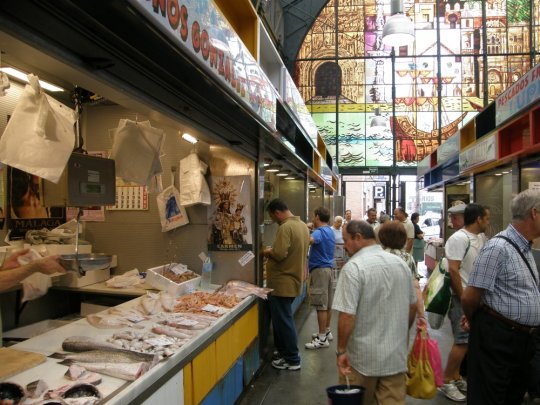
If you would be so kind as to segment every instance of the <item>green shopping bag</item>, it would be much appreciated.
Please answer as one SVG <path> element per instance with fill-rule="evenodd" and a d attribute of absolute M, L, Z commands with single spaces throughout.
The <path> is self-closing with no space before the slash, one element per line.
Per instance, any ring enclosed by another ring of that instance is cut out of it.
<path fill-rule="evenodd" d="M 425 299 L 425 308 L 427 312 L 429 312 L 445 316 L 449 309 L 451 301 L 451 284 L 450 275 L 447 269 L 447 260 L 444 258 L 438 262 L 429 279 L 426 287 L 427 293 Z"/>

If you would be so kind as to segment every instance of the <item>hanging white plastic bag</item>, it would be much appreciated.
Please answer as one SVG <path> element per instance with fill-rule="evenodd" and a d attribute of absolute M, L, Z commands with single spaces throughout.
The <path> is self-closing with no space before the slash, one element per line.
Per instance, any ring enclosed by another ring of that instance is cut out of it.
<path fill-rule="evenodd" d="M 189 220 L 185 208 L 179 204 L 180 198 L 180 194 L 177 188 L 173 184 L 161 192 L 157 197 L 157 202 L 160 219 L 162 227 L 162 232 L 166 232 L 189 223 Z"/>
<path fill-rule="evenodd" d="M 180 203 L 185 207 L 197 204 L 210 205 L 211 203 L 211 197 L 208 185 L 204 176 L 208 168 L 207 164 L 200 160 L 195 151 L 192 151 L 188 156 L 180 160 L 180 189 L 181 187 Z"/>
<path fill-rule="evenodd" d="M 114 133 L 113 145 L 110 158 L 115 160 L 116 175 L 125 181 L 139 184 L 146 185 L 151 181 L 152 177 L 162 172 L 160 158 L 162 146 L 166 135 L 162 129 L 151 127 L 149 121 L 141 122 L 137 122 L 125 119 L 121 119 Z"/>
<path fill-rule="evenodd" d="M 66 165 L 73 150 L 75 141 L 75 131 L 74 126 L 78 113 L 44 93 L 41 89 L 37 77 L 30 74 L 28 77 L 30 85 L 26 85 L 0 140 L 0 162 L 57 183 Z"/>

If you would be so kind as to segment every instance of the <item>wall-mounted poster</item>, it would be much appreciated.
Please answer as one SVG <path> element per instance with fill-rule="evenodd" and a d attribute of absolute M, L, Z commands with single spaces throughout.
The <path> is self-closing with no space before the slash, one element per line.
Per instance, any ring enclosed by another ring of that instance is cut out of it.
<path fill-rule="evenodd" d="M 64 223 L 66 216 L 64 207 L 47 207 L 42 204 L 42 178 L 9 166 L 8 175 L 8 200 L 9 208 L 8 212 L 9 218 L 8 226 L 11 231 L 10 238 L 24 237 L 27 230 L 44 229 L 42 228 L 52 229 Z"/>
<path fill-rule="evenodd" d="M 250 176 L 231 176 L 229 177 L 211 177 L 211 183 L 212 203 L 208 210 L 208 221 L 209 225 L 208 246 L 208 251 L 235 251 L 252 250 L 252 243 L 250 193 Z"/>

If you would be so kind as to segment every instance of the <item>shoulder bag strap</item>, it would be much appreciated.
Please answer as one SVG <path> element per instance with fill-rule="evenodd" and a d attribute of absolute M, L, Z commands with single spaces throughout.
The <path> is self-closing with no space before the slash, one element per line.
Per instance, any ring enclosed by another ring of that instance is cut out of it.
<path fill-rule="evenodd" d="M 511 244 L 519 254 L 527 266 L 536 285 L 538 286 L 538 283 L 535 276 L 531 266 L 527 259 L 525 257 L 523 253 L 519 248 L 512 240 L 505 236 L 499 235 L 494 237 L 496 238 L 500 238 L 505 240 Z"/>

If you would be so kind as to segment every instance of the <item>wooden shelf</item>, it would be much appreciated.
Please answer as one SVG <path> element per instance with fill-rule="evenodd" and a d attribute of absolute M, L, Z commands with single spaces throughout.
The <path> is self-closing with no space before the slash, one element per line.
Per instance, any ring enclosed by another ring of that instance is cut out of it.
<path fill-rule="evenodd" d="M 430 167 L 433 168 L 437 166 L 437 150 L 436 150 L 430 154 Z"/>
<path fill-rule="evenodd" d="M 475 121 L 471 119 L 460 131 L 460 151 L 462 151 L 475 142 L 476 140 Z"/>
<path fill-rule="evenodd" d="M 522 152 L 531 146 L 531 135 L 529 118 L 529 114 L 524 114 L 504 127 L 500 129 L 498 134 L 499 154 L 499 159 Z"/>
<path fill-rule="evenodd" d="M 530 123 L 531 141 L 533 145 L 535 145 L 540 144 L 540 106 L 538 106 L 530 111 Z"/>
<path fill-rule="evenodd" d="M 215 0 L 215 3 L 249 51 L 254 58 L 258 59 L 259 32 L 258 19 L 257 14 L 250 0 Z"/>

